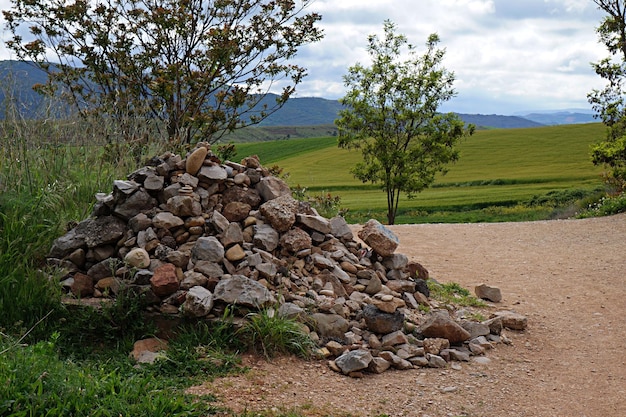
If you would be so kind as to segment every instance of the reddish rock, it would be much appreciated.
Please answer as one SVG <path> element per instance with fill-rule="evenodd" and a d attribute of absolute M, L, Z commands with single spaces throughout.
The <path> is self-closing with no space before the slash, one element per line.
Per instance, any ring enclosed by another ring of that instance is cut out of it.
<path fill-rule="evenodd" d="M 76 273 L 73 278 L 75 279 L 70 287 L 72 293 L 77 297 L 82 298 L 91 296 L 94 292 L 94 286 L 93 279 L 89 276 L 85 274 L 81 273 Z"/>
<path fill-rule="evenodd" d="M 151 287 L 153 291 L 157 296 L 162 297 L 170 295 L 179 289 L 179 282 L 176 271 L 176 266 L 170 263 L 167 263 L 155 269 L 154 273 L 150 281 Z"/>

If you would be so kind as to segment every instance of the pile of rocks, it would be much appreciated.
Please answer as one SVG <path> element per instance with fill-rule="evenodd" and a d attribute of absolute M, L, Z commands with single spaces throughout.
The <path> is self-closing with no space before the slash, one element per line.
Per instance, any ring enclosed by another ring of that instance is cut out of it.
<path fill-rule="evenodd" d="M 363 371 L 379 373 L 390 367 L 406 369 L 418 366 L 441 367 L 451 360 L 465 361 L 500 342 L 502 327 L 525 328 L 525 318 L 510 312 L 501 312 L 483 323 L 462 319 L 462 312 L 449 312 L 430 300 L 427 286 L 428 272 L 420 265 L 395 252 L 399 241 L 391 231 L 375 220 L 368 221 L 357 234 L 364 244 L 355 240 L 351 229 L 342 217 L 323 218 L 307 203 L 295 200 L 285 182 L 269 173 L 253 155 L 238 163 L 219 161 L 207 144 L 200 144 L 185 157 L 168 153 L 152 159 L 148 165 L 130 174 L 126 180 L 115 181 L 111 194 L 99 194 L 91 216 L 54 242 L 49 255 L 49 262 L 64 270 L 62 284 L 69 294 L 81 299 L 114 297 L 124 290 L 140 295 L 150 311 L 165 315 L 204 318 L 218 317 L 227 305 L 245 309 L 277 308 L 278 314 L 302 320 L 319 346 L 319 353 L 333 359 L 329 363 L 333 369 L 356 377 Z"/>

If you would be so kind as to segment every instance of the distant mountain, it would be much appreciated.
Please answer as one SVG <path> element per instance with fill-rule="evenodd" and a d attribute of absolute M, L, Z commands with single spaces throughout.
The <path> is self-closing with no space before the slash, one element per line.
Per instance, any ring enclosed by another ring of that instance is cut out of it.
<path fill-rule="evenodd" d="M 545 125 L 579 124 L 584 123 L 591 123 L 598 122 L 593 113 L 588 113 L 564 111 L 559 111 L 551 113 L 532 113 L 521 116 L 524 118 Z"/>
<path fill-rule="evenodd" d="M 259 126 L 301 126 L 323 124 L 333 124 L 336 118 L 338 113 L 343 107 L 337 100 L 330 100 L 319 98 L 312 98 L 292 98 L 279 110 L 263 121 Z M 491 128 L 519 128 L 538 127 L 544 125 L 521 117 L 515 116 L 489 115 L 473 114 L 459 114 L 459 117 L 466 123 L 473 124 L 482 129 Z M 266 98 L 268 105 L 275 100 L 275 96 L 270 95 Z"/>
<path fill-rule="evenodd" d="M 488 129 L 489 128 L 526 128 L 543 126 L 542 123 L 530 120 L 526 118 L 515 116 L 492 115 L 472 114 L 458 114 L 463 121 L 468 124 L 473 124 L 478 128 Z"/>
<path fill-rule="evenodd" d="M 8 107 L 4 97 L 9 97 L 17 106 L 23 117 L 31 118 L 36 116 L 42 102 L 41 97 L 32 90 L 32 85 L 46 82 L 46 74 L 31 64 L 18 61 L 0 61 L 0 118 L 4 118 L 4 111 Z M 338 101 L 312 97 L 303 97 L 289 99 L 282 108 L 261 122 L 259 126 L 263 127 L 286 126 L 307 126 L 332 125 L 342 107 Z M 576 112 L 566 111 L 555 111 L 551 113 L 535 112 L 522 116 L 514 116 L 471 114 L 459 114 L 462 120 L 475 125 L 479 128 L 525 128 L 545 125 L 587 123 L 596 121 L 590 113 L 579 112 L 575 108 Z M 261 104 L 267 104 L 270 108 L 275 102 L 276 96 L 271 94 L 264 98 Z"/>

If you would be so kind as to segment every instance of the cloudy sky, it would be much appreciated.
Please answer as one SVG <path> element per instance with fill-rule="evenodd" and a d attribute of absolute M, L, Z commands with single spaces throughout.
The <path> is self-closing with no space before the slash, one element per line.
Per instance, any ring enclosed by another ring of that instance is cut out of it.
<path fill-rule="evenodd" d="M 309 69 L 309 75 L 298 88 L 298 97 L 318 97 L 336 99 L 346 94 L 342 78 L 356 61 L 368 66 L 369 58 L 366 49 L 368 35 L 375 33 L 382 35 L 384 20 L 388 19 L 397 25 L 397 33 L 405 34 L 421 55 L 429 34 L 437 32 L 441 40 L 439 46 L 446 49 L 444 66 L 455 73 L 457 96 L 441 110 L 465 113 L 498 114 L 523 114 L 529 111 L 582 108 L 589 109 L 586 96 L 594 88 L 601 88 L 604 83 L 593 71 L 590 64 L 606 56 L 606 50 L 597 41 L 595 30 L 604 15 L 591 0 L 314 0 L 308 10 L 320 13 L 323 18 L 320 25 L 325 33 L 324 40 L 301 49 L 297 62 Z M 0 47 L 0 59 L 11 59 L 2 41 Z M 0 0 L 0 9 L 11 8 L 10 0 Z"/>
<path fill-rule="evenodd" d="M 303 49 L 297 61 L 309 69 L 309 75 L 298 91 L 298 97 L 313 96 L 335 99 L 345 94 L 342 77 L 350 66 L 357 62 L 368 65 L 369 59 L 365 49 L 368 35 L 374 33 L 382 34 L 383 21 L 388 18 L 397 25 L 397 33 L 405 34 L 413 45 L 421 52 L 425 51 L 424 45 L 430 33 L 438 33 L 441 40 L 439 46 L 446 49 L 444 66 L 455 73 L 456 81 L 454 85 L 458 95 L 446 105 L 445 111 L 490 114 L 512 114 L 535 110 L 589 108 L 586 97 L 593 88 L 600 88 L 604 83 L 594 72 L 589 64 L 607 56 L 606 50 L 597 41 L 595 30 L 604 15 L 591 0 L 315 0 L 309 10 L 321 13 L 323 17 L 321 24 L 326 36 L 322 41 Z"/>

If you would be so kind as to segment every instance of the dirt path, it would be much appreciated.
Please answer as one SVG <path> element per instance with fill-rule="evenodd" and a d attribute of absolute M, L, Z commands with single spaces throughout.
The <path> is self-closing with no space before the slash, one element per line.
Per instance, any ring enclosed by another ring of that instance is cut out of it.
<path fill-rule="evenodd" d="M 513 346 L 501 345 L 487 355 L 493 361 L 488 365 L 463 364 L 461 370 L 418 369 L 407 371 L 392 371 L 359 379 L 351 379 L 331 372 L 322 361 L 304 362 L 290 358 L 282 358 L 269 363 L 252 358 L 245 358 L 252 369 L 247 375 L 216 380 L 200 389 L 218 393 L 223 405 L 237 411 L 297 408 L 300 413 L 309 416 L 376 416 L 382 414 L 393 416 L 510 416 L 617 417 L 626 415 L 626 214 L 606 218 L 518 223 L 393 226 L 401 242 L 398 251 L 425 265 L 433 277 L 443 282 L 457 282 L 470 289 L 482 282 L 501 288 L 504 299 L 497 307 L 512 309 L 529 317 L 529 329 L 523 333 L 507 333 L 513 339 Z"/>

